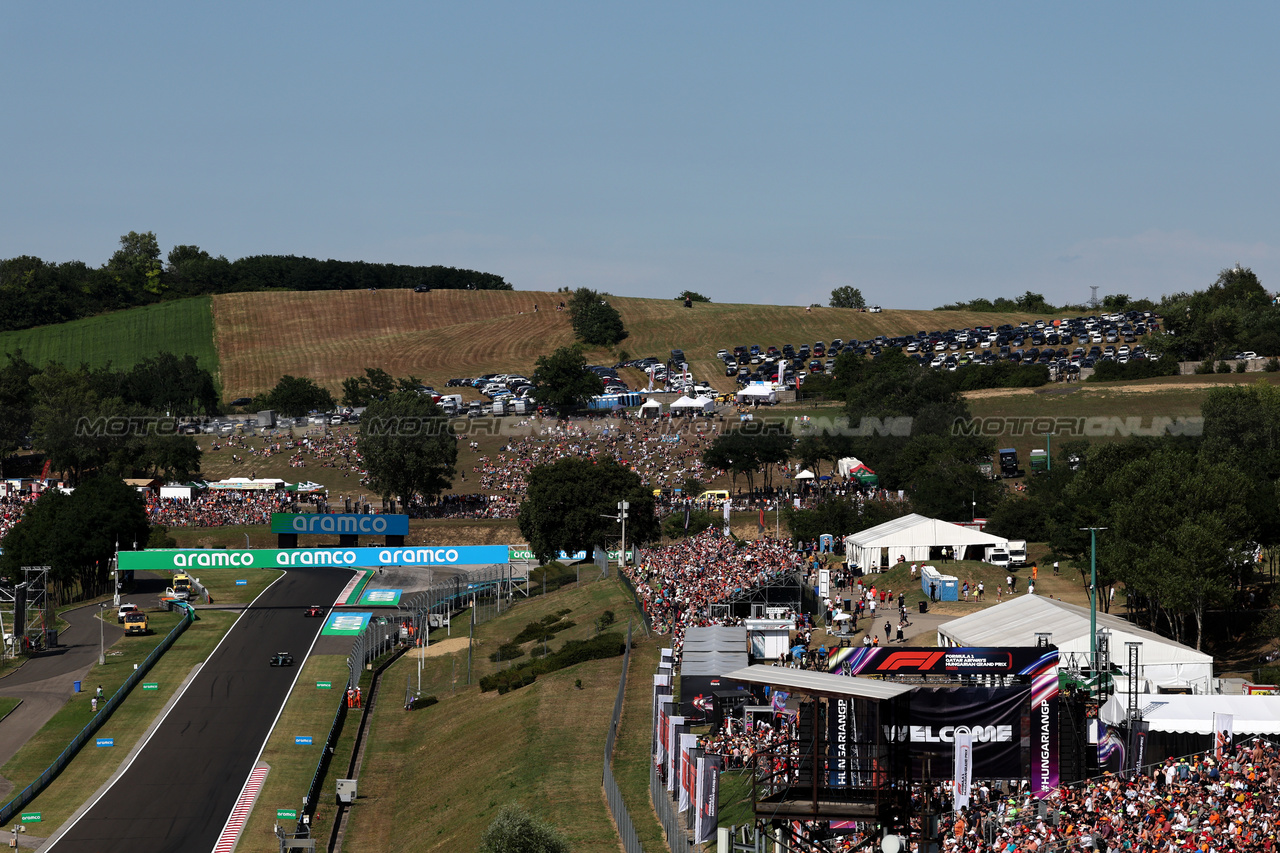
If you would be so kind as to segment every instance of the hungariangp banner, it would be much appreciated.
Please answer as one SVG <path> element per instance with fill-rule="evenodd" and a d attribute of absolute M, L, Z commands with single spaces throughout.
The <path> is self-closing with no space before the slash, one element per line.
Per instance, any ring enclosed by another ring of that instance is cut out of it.
<path fill-rule="evenodd" d="M 408 515 L 376 514 L 271 513 L 271 533 L 325 534 L 407 535 L 409 531 Z"/>
<path fill-rule="evenodd" d="M 171 549 L 118 552 L 118 566 L 120 570 L 151 570 L 162 571 L 180 568 L 285 568 L 295 566 L 323 566 L 346 567 L 395 566 L 480 565 L 504 564 L 508 562 L 508 546 L 423 546 L 419 547 L 378 547 L 291 549 Z"/>

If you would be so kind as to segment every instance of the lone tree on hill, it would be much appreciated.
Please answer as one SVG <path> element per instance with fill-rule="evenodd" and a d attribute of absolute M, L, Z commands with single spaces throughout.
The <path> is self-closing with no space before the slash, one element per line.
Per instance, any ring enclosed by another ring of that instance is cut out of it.
<path fill-rule="evenodd" d="M 611 306 L 603 295 L 587 288 L 578 288 L 570 299 L 567 306 L 572 326 L 577 337 L 585 343 L 597 346 L 611 346 L 626 338 L 627 334 L 620 315 L 616 309 Z"/>
<path fill-rule="evenodd" d="M 859 310 L 866 307 L 866 301 L 861 293 L 860 289 L 849 286 L 843 286 L 831 290 L 830 307 L 855 309 Z"/>

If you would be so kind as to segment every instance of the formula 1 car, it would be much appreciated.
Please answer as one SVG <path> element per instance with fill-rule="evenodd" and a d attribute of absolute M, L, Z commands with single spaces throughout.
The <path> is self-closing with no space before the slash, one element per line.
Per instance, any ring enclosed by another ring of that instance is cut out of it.
<path fill-rule="evenodd" d="M 271 666 L 291 666 L 295 663 L 293 657 L 289 652 L 281 651 L 275 654 L 271 659 Z"/>
<path fill-rule="evenodd" d="M 306 608 L 304 612 L 304 617 L 323 617 L 325 609 L 318 605 L 313 605 Z"/>

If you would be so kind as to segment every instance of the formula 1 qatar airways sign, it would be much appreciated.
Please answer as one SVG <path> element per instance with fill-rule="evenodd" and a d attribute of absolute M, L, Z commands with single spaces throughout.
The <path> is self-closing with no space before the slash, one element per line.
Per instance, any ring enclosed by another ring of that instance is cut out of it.
<path fill-rule="evenodd" d="M 223 568 L 285 568 L 303 566 L 355 567 L 396 566 L 487 565 L 508 563 L 508 546 L 455 546 L 427 547 L 290 549 L 175 549 L 118 552 L 119 570 L 156 570 Z"/>
<path fill-rule="evenodd" d="M 408 515 L 370 514 L 272 513 L 271 518 L 271 532 L 279 534 L 357 534 L 380 535 L 407 535 L 409 531 Z"/>

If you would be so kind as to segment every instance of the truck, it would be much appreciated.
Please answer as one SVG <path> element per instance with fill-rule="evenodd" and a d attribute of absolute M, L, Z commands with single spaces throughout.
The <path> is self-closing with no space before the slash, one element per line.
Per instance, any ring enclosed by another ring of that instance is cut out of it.
<path fill-rule="evenodd" d="M 189 600 L 193 590 L 192 582 L 189 576 L 182 572 L 178 572 L 173 576 L 172 585 L 172 589 L 175 597 L 184 601 Z"/>
<path fill-rule="evenodd" d="M 1003 448 L 998 451 L 999 456 L 1000 476 L 1003 478 L 1013 478 L 1025 476 L 1025 472 L 1019 468 L 1019 462 L 1016 450 L 1015 448 Z"/>
<path fill-rule="evenodd" d="M 1010 540 L 1008 544 L 1008 555 L 1009 565 L 1016 567 L 1021 567 L 1027 565 L 1027 552 L 1026 548 L 1027 544 L 1025 540 Z"/>
<path fill-rule="evenodd" d="M 984 551 L 984 561 L 991 564 L 1002 568 L 1006 568 L 1010 566 L 1009 552 L 1002 546 L 987 546 Z"/>
<path fill-rule="evenodd" d="M 149 633 L 148 618 L 145 612 L 139 609 L 127 612 L 124 617 L 125 631 L 126 635 L 145 635 Z"/>
<path fill-rule="evenodd" d="M 1030 453 L 1030 468 L 1033 473 L 1043 473 L 1049 471 L 1049 458 L 1045 449 L 1032 449 Z"/>

